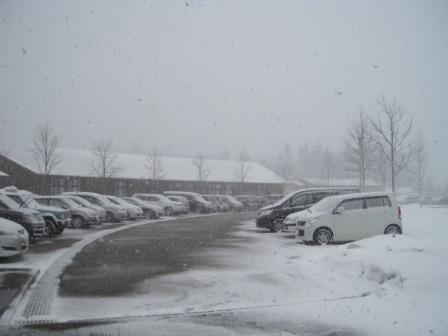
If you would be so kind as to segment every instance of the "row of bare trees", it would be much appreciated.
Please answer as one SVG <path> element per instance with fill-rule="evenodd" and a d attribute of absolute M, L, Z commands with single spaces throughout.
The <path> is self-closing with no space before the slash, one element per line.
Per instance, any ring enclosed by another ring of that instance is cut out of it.
<path fill-rule="evenodd" d="M 37 124 L 34 136 L 34 144 L 32 152 L 42 175 L 44 175 L 48 184 L 49 180 L 48 177 L 54 172 L 58 165 L 62 162 L 63 158 L 59 150 L 61 142 L 60 136 L 56 134 L 50 121 Z M 85 160 L 93 176 L 101 178 L 105 193 L 109 179 L 115 177 L 123 168 L 118 162 L 114 149 L 113 143 L 111 140 L 95 142 L 91 152 L 91 157 Z M 166 172 L 164 166 L 162 153 L 156 148 L 152 148 L 145 156 L 145 162 L 143 163 L 147 169 L 149 178 L 154 179 L 160 179 L 164 177 Z M 240 159 L 235 167 L 234 174 L 242 185 L 247 181 L 251 167 L 249 158 L 245 152 L 241 152 Z M 206 158 L 199 154 L 190 161 L 195 168 L 197 181 L 206 181 L 210 173 L 210 167 Z"/>
<path fill-rule="evenodd" d="M 365 190 L 367 176 L 370 175 L 380 182 L 383 188 L 389 180 L 392 191 L 396 190 L 398 177 L 407 169 L 413 174 L 418 185 L 417 189 L 420 196 L 423 192 L 423 187 L 427 178 L 427 150 L 423 137 L 414 135 L 412 118 L 407 118 L 402 106 L 396 98 L 388 100 L 383 96 L 377 101 L 379 110 L 375 116 L 368 116 L 361 107 L 356 117 L 349 126 L 347 137 L 344 143 L 344 154 L 348 169 L 359 178 L 359 183 L 361 190 Z"/>

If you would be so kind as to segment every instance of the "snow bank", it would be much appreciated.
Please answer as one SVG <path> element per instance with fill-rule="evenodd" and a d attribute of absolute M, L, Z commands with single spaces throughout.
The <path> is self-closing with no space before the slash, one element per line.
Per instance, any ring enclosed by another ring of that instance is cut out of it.
<path fill-rule="evenodd" d="M 241 229 L 231 238 L 232 248 L 216 248 L 202 251 L 198 257 L 213 259 L 216 267 L 198 267 L 181 273 L 154 278 L 140 283 L 132 294 L 111 298 L 85 298 L 57 297 L 53 303 L 51 313 L 53 318 L 60 319 L 147 313 L 191 312 L 204 310 L 235 309 L 232 314 L 243 320 L 279 327 L 282 323 L 299 327 L 308 323 L 330 326 L 330 330 L 353 330 L 372 335 L 448 335 L 448 248 L 445 241 L 448 231 L 448 209 L 423 207 L 410 205 L 403 208 L 404 224 L 404 234 L 395 236 L 378 236 L 347 244 L 322 247 L 297 244 L 293 239 L 256 230 L 253 221 L 243 223 Z"/>

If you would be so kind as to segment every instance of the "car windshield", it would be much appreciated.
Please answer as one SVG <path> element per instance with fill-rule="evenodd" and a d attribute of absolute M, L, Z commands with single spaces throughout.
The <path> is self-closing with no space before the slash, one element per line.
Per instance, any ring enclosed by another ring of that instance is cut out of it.
<path fill-rule="evenodd" d="M 9 197 L 3 194 L 0 194 L 0 199 L 8 208 L 13 209 L 18 209 L 22 207 L 22 206 L 15 201 Z"/>
<path fill-rule="evenodd" d="M 74 197 L 70 197 L 72 200 L 85 207 L 89 207 L 93 205 L 88 201 L 81 197 L 75 196 Z"/>
<path fill-rule="evenodd" d="M 80 206 L 80 204 L 73 200 L 69 198 L 65 198 L 65 197 L 62 199 L 64 203 L 65 203 L 71 208 L 79 208 Z"/>
<path fill-rule="evenodd" d="M 323 199 L 309 208 L 309 211 L 313 213 L 328 213 L 332 212 L 337 204 L 338 200 L 338 198 L 332 197 L 328 197 Z"/>
<path fill-rule="evenodd" d="M 159 198 L 157 199 L 163 202 L 172 202 L 169 198 L 163 195 L 154 195 L 154 197 Z"/>
<path fill-rule="evenodd" d="M 40 204 L 36 202 L 33 195 L 31 193 L 27 193 L 25 194 L 17 194 L 16 197 L 20 198 L 21 201 L 24 207 L 33 208 L 39 208 L 40 206 Z"/>

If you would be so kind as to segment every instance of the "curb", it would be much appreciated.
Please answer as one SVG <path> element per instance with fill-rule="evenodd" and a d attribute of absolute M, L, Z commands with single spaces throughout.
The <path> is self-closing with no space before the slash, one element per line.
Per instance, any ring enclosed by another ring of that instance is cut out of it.
<path fill-rule="evenodd" d="M 3 268 L 5 269 L 0 269 L 0 271 L 29 271 L 31 276 L 24 285 L 21 290 L 11 302 L 8 307 L 0 317 L 0 326 L 5 325 L 10 325 L 11 322 L 16 312 L 20 302 L 21 302 L 27 291 L 35 281 L 40 273 L 40 269 L 24 268 Z"/>
<path fill-rule="evenodd" d="M 16 321 L 16 325 L 32 327 L 39 327 L 52 326 L 67 327 L 65 326 L 76 327 L 89 325 L 113 323 L 125 321 L 132 321 L 170 319 L 199 316 L 204 317 L 208 315 L 228 313 L 239 311 L 265 309 L 286 306 L 303 305 L 317 303 L 347 300 L 361 299 L 368 295 L 363 294 L 350 296 L 331 298 L 319 300 L 310 300 L 279 303 L 273 303 L 223 308 L 201 310 L 185 312 L 178 312 L 143 313 L 145 312 L 140 313 L 120 315 L 111 316 L 76 318 L 63 320 L 59 319 L 46 318 L 43 316 L 39 316 L 38 318 L 21 320 Z"/>

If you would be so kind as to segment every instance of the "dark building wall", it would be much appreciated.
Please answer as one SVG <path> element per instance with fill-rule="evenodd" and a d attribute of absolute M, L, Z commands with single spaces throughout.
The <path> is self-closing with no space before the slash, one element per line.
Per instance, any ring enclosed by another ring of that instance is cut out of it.
<path fill-rule="evenodd" d="M 89 177 L 52 176 L 51 187 L 51 194 L 57 194 L 66 191 L 86 191 L 102 193 L 120 196 L 130 196 L 137 193 L 163 193 L 163 191 L 178 190 L 196 192 L 202 194 L 227 194 L 236 195 L 241 194 L 260 195 L 279 194 L 283 193 L 283 184 L 244 183 L 242 187 L 240 183 L 203 181 L 203 182 L 168 180 L 132 179 L 112 178 L 105 181 L 101 178 Z"/>

